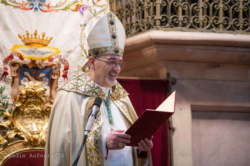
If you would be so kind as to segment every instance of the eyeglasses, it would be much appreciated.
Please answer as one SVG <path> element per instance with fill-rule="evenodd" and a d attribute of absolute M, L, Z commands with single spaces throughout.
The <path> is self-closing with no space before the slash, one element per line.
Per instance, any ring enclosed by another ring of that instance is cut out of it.
<path fill-rule="evenodd" d="M 94 58 L 105 62 L 110 66 L 114 67 L 118 65 L 119 65 L 122 70 L 125 66 L 125 63 L 123 61 L 119 62 L 117 62 L 117 61 L 112 59 L 108 60 L 99 58 Z"/>

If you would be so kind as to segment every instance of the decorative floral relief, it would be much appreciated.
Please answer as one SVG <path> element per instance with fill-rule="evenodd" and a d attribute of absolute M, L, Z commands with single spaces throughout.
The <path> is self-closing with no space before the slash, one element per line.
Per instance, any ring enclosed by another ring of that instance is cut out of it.
<path fill-rule="evenodd" d="M 84 2 L 81 0 L 77 0 L 69 2 L 68 0 L 60 1 L 61 2 L 54 4 L 56 5 L 52 5 L 44 0 L 30 0 L 22 1 L 22 3 L 18 2 L 14 0 L 1 0 L 1 3 L 6 5 L 9 6 L 13 6 L 13 9 L 18 9 L 27 11 L 31 11 L 40 12 L 38 11 L 45 12 L 53 12 L 66 11 L 70 10 L 74 12 L 78 12 L 82 15 L 83 15 L 85 10 L 88 10 L 95 16 L 102 12 L 108 7 L 108 3 L 106 0 L 104 4 L 103 4 L 101 0 L 92 0 L 90 3 L 89 0 L 85 0 L 88 2 Z M 102 8 L 100 9 L 97 10 L 97 8 Z M 104 7 L 106 8 L 103 9 L 103 6 Z"/>

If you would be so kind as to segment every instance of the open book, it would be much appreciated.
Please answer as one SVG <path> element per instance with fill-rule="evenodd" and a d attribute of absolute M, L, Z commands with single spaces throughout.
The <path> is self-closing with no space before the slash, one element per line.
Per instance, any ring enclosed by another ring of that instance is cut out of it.
<path fill-rule="evenodd" d="M 152 136 L 158 128 L 175 112 L 176 91 L 175 91 L 155 110 L 151 109 L 147 109 L 135 122 L 125 133 L 131 135 L 130 144 L 127 144 L 127 146 L 138 146 L 138 142 L 145 139 L 146 138 L 150 138 L 151 134 Z"/>

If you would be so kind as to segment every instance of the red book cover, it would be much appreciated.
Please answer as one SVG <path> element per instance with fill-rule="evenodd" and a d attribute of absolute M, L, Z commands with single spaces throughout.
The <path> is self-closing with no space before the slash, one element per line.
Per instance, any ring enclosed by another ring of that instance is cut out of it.
<path fill-rule="evenodd" d="M 131 135 L 130 144 L 127 144 L 127 146 L 138 146 L 138 142 L 145 139 L 146 138 L 150 138 L 151 134 L 152 136 L 158 128 L 175 112 L 175 105 L 176 91 L 174 91 L 156 110 L 148 109 L 145 111 L 125 133 Z"/>

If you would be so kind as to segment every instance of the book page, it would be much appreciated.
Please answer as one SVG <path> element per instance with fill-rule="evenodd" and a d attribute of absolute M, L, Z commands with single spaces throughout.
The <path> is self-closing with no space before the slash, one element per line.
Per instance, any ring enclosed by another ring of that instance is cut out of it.
<path fill-rule="evenodd" d="M 174 112 L 175 108 L 176 92 L 175 90 L 160 106 L 155 110 L 159 111 L 170 112 Z"/>

